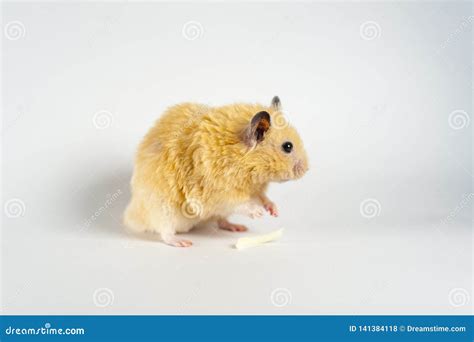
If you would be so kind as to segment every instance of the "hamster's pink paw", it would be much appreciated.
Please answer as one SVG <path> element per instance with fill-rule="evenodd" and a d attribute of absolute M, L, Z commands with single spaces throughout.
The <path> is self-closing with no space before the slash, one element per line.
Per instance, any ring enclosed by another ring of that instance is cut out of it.
<path fill-rule="evenodd" d="M 189 247 L 193 245 L 192 241 L 188 240 L 176 240 L 168 244 L 175 247 Z"/>
<path fill-rule="evenodd" d="M 265 210 L 269 212 L 271 216 L 276 217 L 278 217 L 278 210 L 276 206 L 273 202 L 269 202 L 264 205 Z"/>
<path fill-rule="evenodd" d="M 218 223 L 219 228 L 221 229 L 230 231 L 235 232 L 243 232 L 248 230 L 248 228 L 246 226 L 237 224 L 234 224 L 226 220 L 219 220 Z"/>
<path fill-rule="evenodd" d="M 233 224 L 232 225 L 229 230 L 235 232 L 244 232 L 248 230 L 248 229 L 245 225 Z"/>
<path fill-rule="evenodd" d="M 168 245 L 176 247 L 189 247 L 193 245 L 192 241 L 183 239 L 178 239 L 178 238 L 174 236 L 170 237 L 166 236 L 168 237 L 164 237 L 163 241 Z"/>

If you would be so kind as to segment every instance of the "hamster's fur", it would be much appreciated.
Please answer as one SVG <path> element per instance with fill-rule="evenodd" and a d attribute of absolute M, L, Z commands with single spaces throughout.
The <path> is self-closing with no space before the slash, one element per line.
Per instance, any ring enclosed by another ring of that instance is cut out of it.
<path fill-rule="evenodd" d="M 245 226 L 230 223 L 226 218 L 235 212 L 253 217 L 261 217 L 266 209 L 273 217 L 278 215 L 275 204 L 266 197 L 265 191 L 269 182 L 280 182 L 300 178 L 308 169 L 307 157 L 301 140 L 297 132 L 282 116 L 279 97 L 274 97 L 270 106 L 255 104 L 235 104 L 219 107 L 212 107 L 191 103 L 179 104 L 167 110 L 151 129 L 140 144 L 136 158 L 134 172 L 131 183 L 132 197 L 124 216 L 126 226 L 137 232 L 149 231 L 160 234 L 164 242 L 170 245 L 184 247 L 192 245 L 191 241 L 178 239 L 174 233 L 186 232 L 198 224 L 215 221 L 222 230 L 245 231 Z"/>

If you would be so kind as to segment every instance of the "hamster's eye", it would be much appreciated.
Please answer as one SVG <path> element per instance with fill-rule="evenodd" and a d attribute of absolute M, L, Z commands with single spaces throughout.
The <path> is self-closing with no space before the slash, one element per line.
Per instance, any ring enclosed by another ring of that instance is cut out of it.
<path fill-rule="evenodd" d="M 292 153 L 291 152 L 293 148 L 293 144 L 290 142 L 286 142 L 282 144 L 282 148 L 284 152 L 288 153 Z"/>

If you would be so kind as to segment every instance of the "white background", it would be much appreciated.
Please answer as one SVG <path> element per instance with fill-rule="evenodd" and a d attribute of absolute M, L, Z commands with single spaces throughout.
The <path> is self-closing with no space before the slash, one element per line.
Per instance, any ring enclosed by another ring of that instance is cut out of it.
<path fill-rule="evenodd" d="M 472 11 L 470 3 L 347 3 L 205 3 L 183 4 L 159 3 L 87 3 L 65 4 L 57 3 L 4 3 L 2 29 L 2 205 L 2 310 L 9 314 L 441 314 L 467 314 L 472 312 L 472 122 Z M 281 217 L 252 221 L 235 217 L 252 228 L 248 233 L 217 232 L 211 227 L 185 235 L 196 244 L 190 249 L 171 248 L 151 239 L 145 241 L 125 234 L 120 217 L 127 203 L 134 152 L 142 136 L 166 107 L 184 101 L 197 101 L 216 106 L 236 101 L 268 103 L 273 95 L 279 95 L 290 122 L 300 131 L 309 155 L 311 170 L 301 181 L 272 185 L 269 195 L 279 206 Z M 238 237 L 271 231 L 284 226 L 284 238 L 278 243 L 241 251 L 231 248 Z M 360 206 L 367 199 L 376 199 L 376 216 L 367 218 Z M 92 216 L 99 216 L 89 225 L 85 221 Z M 376 22 L 364 32 L 365 22 Z"/>

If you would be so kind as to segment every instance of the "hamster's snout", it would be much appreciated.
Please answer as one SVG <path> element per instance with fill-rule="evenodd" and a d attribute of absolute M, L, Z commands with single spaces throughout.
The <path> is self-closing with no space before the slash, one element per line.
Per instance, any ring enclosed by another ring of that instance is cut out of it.
<path fill-rule="evenodd" d="M 293 172 L 296 178 L 300 178 L 301 177 L 308 171 L 308 167 L 307 163 L 303 160 L 300 159 L 294 164 L 293 168 Z"/>

